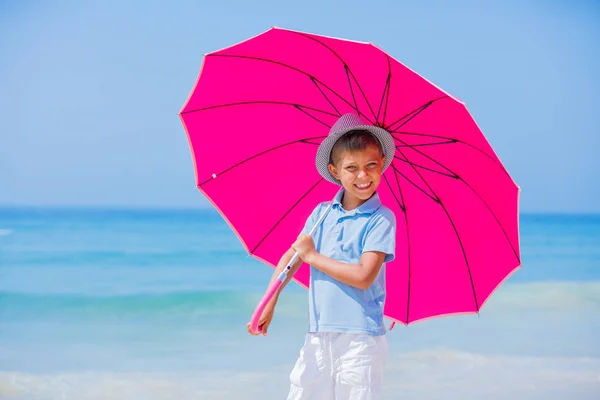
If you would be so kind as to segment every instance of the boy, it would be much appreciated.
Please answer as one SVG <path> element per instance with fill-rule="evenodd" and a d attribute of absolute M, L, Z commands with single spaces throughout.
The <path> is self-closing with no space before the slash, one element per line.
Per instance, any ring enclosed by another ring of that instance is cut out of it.
<path fill-rule="evenodd" d="M 301 260 L 312 266 L 309 293 L 309 330 L 299 357 L 290 376 L 291 386 L 288 399 L 375 399 L 379 397 L 387 354 L 387 343 L 383 318 L 385 295 L 385 263 L 394 259 L 396 222 L 393 212 L 381 204 L 376 190 L 380 183 L 384 171 L 392 162 L 395 148 L 393 138 L 383 128 L 367 125 L 356 115 L 347 113 L 335 123 L 328 136 L 319 146 L 316 159 L 317 169 L 324 178 L 343 187 L 334 200 L 332 208 L 312 238 L 307 234 L 328 204 L 319 204 L 309 217 L 301 235 L 281 259 L 274 274 L 274 279 L 297 251 Z M 277 295 L 264 312 L 260 319 L 261 333 L 266 335 L 277 300 Z M 283 288 L 300 265 L 300 261 L 294 265 L 282 287 Z"/>

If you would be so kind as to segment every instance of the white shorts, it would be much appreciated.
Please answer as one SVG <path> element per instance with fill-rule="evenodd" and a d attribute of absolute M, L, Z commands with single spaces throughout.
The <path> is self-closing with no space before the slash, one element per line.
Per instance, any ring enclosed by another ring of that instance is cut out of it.
<path fill-rule="evenodd" d="M 298 359 L 290 375 L 291 385 L 288 400 L 308 399 L 313 400 L 374 400 L 380 398 L 383 379 L 383 375 L 388 353 L 387 336 L 372 336 L 360 334 L 344 333 L 326 333 L 308 333 Z"/>

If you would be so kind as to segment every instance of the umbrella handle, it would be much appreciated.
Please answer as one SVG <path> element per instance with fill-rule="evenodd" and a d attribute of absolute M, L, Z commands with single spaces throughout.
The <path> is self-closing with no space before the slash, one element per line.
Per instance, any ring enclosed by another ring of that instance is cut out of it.
<path fill-rule="evenodd" d="M 270 286 L 267 290 L 265 294 L 257 306 L 252 316 L 250 324 L 250 329 L 252 333 L 257 334 L 263 332 L 259 325 L 260 318 L 262 315 L 267 305 L 272 299 L 275 295 L 287 277 L 287 273 L 282 272 L 274 282 Z M 280 279 L 281 275 L 284 275 L 282 280 Z"/>
<path fill-rule="evenodd" d="M 270 302 L 286 279 L 288 274 L 292 267 L 297 261 L 299 257 L 298 251 L 294 255 L 288 263 L 285 269 L 279 274 L 277 278 L 269 287 L 261 300 L 255 309 L 250 322 L 250 329 L 252 333 L 257 334 L 262 332 L 259 326 L 259 321 L 268 303 Z M 309 233 L 311 236 L 324 219 L 330 210 L 334 202 L 333 199 L 323 212 Z"/>
<path fill-rule="evenodd" d="M 260 317 L 261 317 L 268 303 L 270 302 L 286 279 L 288 274 L 292 267 L 297 261 L 299 257 L 298 251 L 294 255 L 288 263 L 285 269 L 278 275 L 276 280 L 271 284 L 265 293 L 263 297 L 257 306 L 251 318 L 250 325 L 250 330 L 255 334 L 261 333 L 263 331 L 259 326 Z"/>

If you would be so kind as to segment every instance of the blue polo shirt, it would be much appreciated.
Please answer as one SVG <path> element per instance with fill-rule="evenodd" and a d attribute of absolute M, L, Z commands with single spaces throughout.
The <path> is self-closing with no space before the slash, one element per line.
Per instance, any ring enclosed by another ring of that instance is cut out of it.
<path fill-rule="evenodd" d="M 338 261 L 350 264 L 359 264 L 362 253 L 369 251 L 378 251 L 386 254 L 384 262 L 377 277 L 371 286 L 364 290 L 343 283 L 311 266 L 310 271 L 309 302 L 309 332 L 331 332 L 358 333 L 376 336 L 385 334 L 385 327 L 383 321 L 383 313 L 386 295 L 385 276 L 385 263 L 394 260 L 396 224 L 395 216 L 390 209 L 382 205 L 377 193 L 358 208 L 348 211 L 344 210 L 340 204 L 344 191 L 340 191 L 334 200 L 331 210 L 313 235 L 316 251 Z M 302 233 L 308 233 L 321 214 L 327 207 L 328 203 L 321 203 L 313 211 L 307 221 Z"/>

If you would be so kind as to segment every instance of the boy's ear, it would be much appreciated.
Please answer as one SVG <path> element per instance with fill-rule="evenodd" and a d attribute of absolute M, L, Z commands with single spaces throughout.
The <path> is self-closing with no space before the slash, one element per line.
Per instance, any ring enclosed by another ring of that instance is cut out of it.
<path fill-rule="evenodd" d="M 329 164 L 328 167 L 329 172 L 338 180 L 340 180 L 340 177 L 338 172 L 336 168 L 333 164 Z"/>

